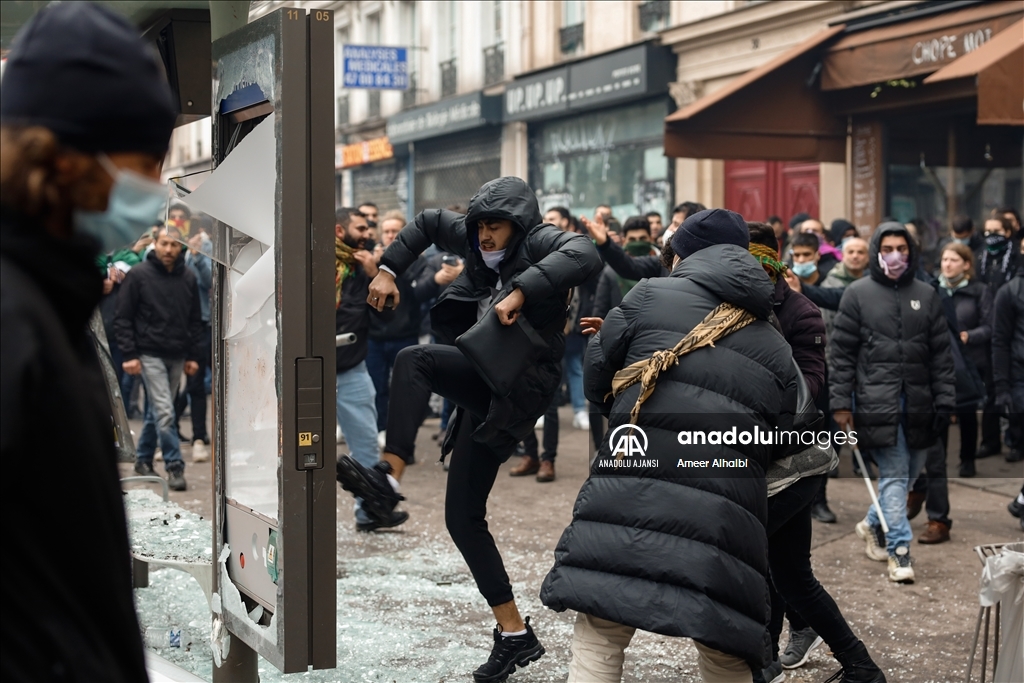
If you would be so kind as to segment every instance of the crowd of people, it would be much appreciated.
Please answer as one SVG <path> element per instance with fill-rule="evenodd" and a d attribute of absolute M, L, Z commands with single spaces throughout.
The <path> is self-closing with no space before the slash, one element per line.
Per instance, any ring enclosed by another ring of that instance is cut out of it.
<path fill-rule="evenodd" d="M 833 448 L 771 438 L 778 430 L 852 435 L 878 473 L 879 500 L 855 526 L 869 559 L 885 562 L 890 582 L 914 582 L 909 520 L 924 507 L 930 522 L 919 543 L 947 542 L 951 526 L 945 467 L 951 422 L 960 426 L 960 475 L 974 476 L 976 459 L 1002 453 L 1009 462 L 1021 462 L 1024 403 L 1024 262 L 1019 215 L 997 208 L 976 230 L 970 217 L 954 217 L 950 235 L 928 251 L 920 243 L 921 222 L 885 219 L 866 235 L 843 219 L 826 226 L 807 214 L 755 223 L 731 211 L 685 202 L 674 208 L 668 226 L 656 212 L 618 220 L 606 204 L 586 218 L 559 206 L 542 213 L 535 193 L 522 179 L 502 176 L 483 185 L 467 206 L 423 211 L 410 222 L 371 203 L 336 210 L 335 330 L 349 342 L 337 346 L 337 419 L 350 453 L 337 458 L 337 481 L 354 496 L 355 527 L 364 533 L 404 524 L 401 483 L 433 394 L 443 398 L 440 456 L 448 465 L 445 524 L 497 622 L 490 657 L 472 674 L 479 683 L 499 682 L 546 654 L 529 618 L 520 614 L 508 572 L 486 521 L 487 500 L 503 463 L 520 454 L 509 474 L 553 481 L 561 387 L 572 407 L 574 428 L 590 431 L 595 453 L 541 591 L 541 602 L 555 611 L 576 610 L 568 680 L 578 683 L 621 681 L 625 651 L 637 629 L 694 640 L 704 682 L 777 682 L 823 641 L 838 662 L 840 683 L 885 683 L 885 676 L 810 567 L 811 524 L 836 520 L 827 505 L 827 474 L 839 460 Z M 87 3 L 54 3 L 37 13 L 23 29 L 7 63 L 0 106 L 0 331 L 3 337 L 0 439 L 5 467 L 4 511 L 13 520 L 6 543 L 16 560 L 4 588 L 2 671 L 10 680 L 147 680 L 142 640 L 134 608 L 126 523 L 110 426 L 112 410 L 86 324 L 99 306 L 129 404 L 138 378 L 146 397 L 135 472 L 151 475 L 158 445 L 172 489 L 186 489 L 178 423 L 190 404 L 193 461 L 208 457 L 205 376 L 210 360 L 211 244 L 205 219 L 173 204 L 156 225 L 167 198 L 159 175 L 176 115 L 169 86 L 153 54 L 130 23 L 110 9 Z M 39 443 L 56 415 L 75 440 L 72 464 L 48 468 L 46 495 L 28 496 L 16 488 L 37 476 Z M 90 572 L 67 571 L 54 556 L 88 558 Z M 703 438 L 715 428 L 743 430 L 747 440 Z M 647 456 L 624 465 L 641 433 Z M 88 533 L 68 520 L 85 512 L 90 518 Z M 1009 512 L 1024 519 L 1024 488 Z M 779 643 L 787 616 L 791 632 L 785 649 Z M 622 453 L 605 431 L 626 439 Z"/>

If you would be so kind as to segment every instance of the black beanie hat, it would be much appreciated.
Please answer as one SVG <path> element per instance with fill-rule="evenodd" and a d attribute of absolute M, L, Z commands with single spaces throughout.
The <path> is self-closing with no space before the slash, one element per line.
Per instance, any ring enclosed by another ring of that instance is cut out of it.
<path fill-rule="evenodd" d="M 146 152 L 162 157 L 167 150 L 176 115 L 170 88 L 155 54 L 128 20 L 110 9 L 86 2 L 62 2 L 44 7 L 17 33 L 3 75 L 0 103 L 0 123 L 11 125 L 40 125 L 53 131 L 61 144 L 83 152 Z"/>
<path fill-rule="evenodd" d="M 850 222 L 841 218 L 839 218 L 832 221 L 829 232 L 831 242 L 835 245 L 839 245 L 843 239 L 843 235 L 849 230 L 852 229 L 856 230 L 855 226 Z"/>
<path fill-rule="evenodd" d="M 797 230 L 801 224 L 805 221 L 810 219 L 812 217 L 810 215 L 804 212 L 800 212 L 791 217 L 789 224 L 789 228 L 792 230 Z"/>
<path fill-rule="evenodd" d="M 671 246 L 674 253 L 683 259 L 702 249 L 719 244 L 733 244 L 747 249 L 749 245 L 749 232 L 743 217 L 736 213 L 722 209 L 710 209 L 695 213 L 688 217 L 673 235 L 671 241 Z"/>

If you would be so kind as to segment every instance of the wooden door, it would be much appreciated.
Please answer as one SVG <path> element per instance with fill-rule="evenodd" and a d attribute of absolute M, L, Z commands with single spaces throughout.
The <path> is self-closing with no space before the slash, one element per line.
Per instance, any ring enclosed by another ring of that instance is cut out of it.
<path fill-rule="evenodd" d="M 779 215 L 785 223 L 795 214 L 805 212 L 814 217 L 818 217 L 820 208 L 820 191 L 819 168 L 818 163 L 766 161 L 725 161 L 725 208 L 741 214 L 749 221 L 765 221 L 770 215 Z"/>

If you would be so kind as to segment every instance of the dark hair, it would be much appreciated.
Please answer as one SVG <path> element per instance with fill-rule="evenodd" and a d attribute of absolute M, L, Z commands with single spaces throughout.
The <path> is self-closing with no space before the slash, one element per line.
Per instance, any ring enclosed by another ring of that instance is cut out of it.
<path fill-rule="evenodd" d="M 612 211 L 612 207 L 608 204 L 602 203 L 603 204 L 599 204 L 595 207 L 595 211 L 602 208 L 607 208 L 610 212 Z"/>
<path fill-rule="evenodd" d="M 675 254 L 671 244 L 671 240 L 665 240 L 663 245 L 661 248 L 661 263 L 664 268 L 669 271 L 672 271 Z"/>
<path fill-rule="evenodd" d="M 622 227 L 622 233 L 624 234 L 631 231 L 639 230 L 643 230 L 650 236 L 651 232 L 650 224 L 646 216 L 632 216 L 627 218 Z"/>
<path fill-rule="evenodd" d="M 685 201 L 673 207 L 673 215 L 677 213 L 684 213 L 684 219 L 700 211 L 706 210 L 705 206 L 697 202 L 689 201 Z"/>
<path fill-rule="evenodd" d="M 960 234 L 972 232 L 974 228 L 973 220 L 968 216 L 961 214 L 953 217 L 951 224 L 952 233 Z"/>
<path fill-rule="evenodd" d="M 181 231 L 174 225 L 167 224 L 159 227 L 157 233 L 157 239 L 162 233 L 175 240 L 180 241 L 183 239 Z"/>
<path fill-rule="evenodd" d="M 777 223 L 783 223 L 782 219 L 776 215 L 772 215 L 767 218 L 766 223 L 770 225 Z"/>
<path fill-rule="evenodd" d="M 759 222 L 746 222 L 749 233 L 749 238 L 751 243 L 767 246 L 778 252 L 779 245 L 773 229 L 770 224 Z"/>
<path fill-rule="evenodd" d="M 1013 232 L 1013 226 L 1010 220 L 1001 214 L 996 216 L 990 216 L 986 221 L 998 221 L 1002 224 L 1002 229 L 1007 232 L 1012 236 Z"/>
<path fill-rule="evenodd" d="M 564 219 L 570 219 L 571 215 L 569 210 L 563 206 L 555 206 L 549 208 L 545 213 L 552 211 L 556 212 Z"/>
<path fill-rule="evenodd" d="M 570 222 L 571 228 L 574 232 L 586 235 L 588 234 L 582 225 L 578 217 L 571 214 L 568 218 Z"/>
<path fill-rule="evenodd" d="M 368 201 L 363 201 L 365 202 L 360 202 L 358 206 L 361 208 L 361 207 L 366 206 L 371 207 L 375 209 L 379 209 L 379 208 L 375 203 Z"/>
<path fill-rule="evenodd" d="M 339 207 L 336 211 L 336 224 L 341 226 L 346 229 L 348 228 L 352 217 L 365 217 L 365 215 L 356 208 L 350 207 Z"/>
<path fill-rule="evenodd" d="M 608 231 L 615 232 L 620 234 L 623 232 L 621 223 L 615 217 L 610 217 L 605 220 Z"/>
<path fill-rule="evenodd" d="M 190 218 L 191 231 L 194 232 L 200 229 L 211 230 L 213 224 L 211 218 L 205 214 L 196 214 Z"/>
<path fill-rule="evenodd" d="M 1020 215 L 1018 211 L 1012 207 L 1008 206 L 1004 206 L 994 210 L 993 213 L 998 213 L 999 215 L 1012 214 L 1016 220 L 1017 225 L 1021 225 L 1021 219 Z"/>
<path fill-rule="evenodd" d="M 814 233 L 797 233 L 790 243 L 790 248 L 803 247 L 808 247 L 813 249 L 813 251 L 818 252 L 820 247 L 818 236 Z"/>
<path fill-rule="evenodd" d="M 660 213 L 656 211 L 650 211 L 645 214 L 645 217 L 649 219 L 652 217 L 656 217 L 660 220 L 659 221 L 663 218 L 662 217 Z"/>
<path fill-rule="evenodd" d="M 168 207 L 168 213 L 173 210 L 179 210 L 184 212 L 187 218 L 191 218 L 191 211 L 187 205 L 182 202 L 178 201 L 171 201 Z"/>

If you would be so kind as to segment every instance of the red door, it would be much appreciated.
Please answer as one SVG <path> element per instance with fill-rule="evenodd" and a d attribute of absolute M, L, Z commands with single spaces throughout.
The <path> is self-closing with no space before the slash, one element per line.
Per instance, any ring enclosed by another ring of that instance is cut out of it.
<path fill-rule="evenodd" d="M 805 212 L 814 217 L 819 217 L 819 167 L 817 163 L 764 161 L 725 161 L 725 208 L 741 214 L 749 221 L 764 221 L 771 215 L 779 215 L 786 223 L 795 213 Z"/>

